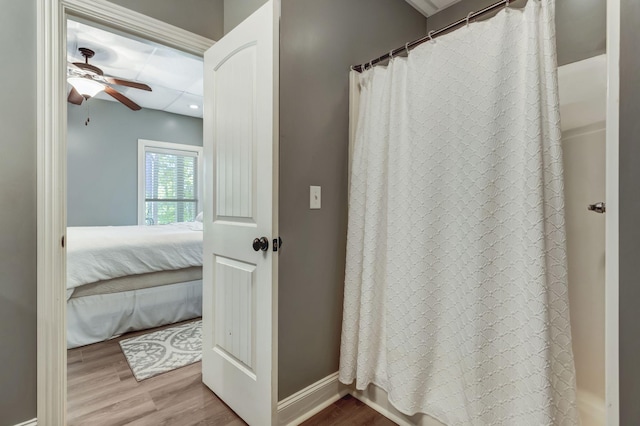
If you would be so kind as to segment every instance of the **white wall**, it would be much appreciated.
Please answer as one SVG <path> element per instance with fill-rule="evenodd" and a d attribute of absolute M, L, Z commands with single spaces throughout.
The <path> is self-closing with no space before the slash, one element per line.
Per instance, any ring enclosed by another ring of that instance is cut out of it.
<path fill-rule="evenodd" d="M 565 188 L 567 243 L 567 251 L 569 271 L 569 290 L 572 336 L 580 403 L 587 406 L 583 413 L 583 426 L 598 424 L 595 419 L 587 419 L 586 410 L 596 410 L 595 417 L 599 417 L 597 411 L 604 408 L 605 386 L 604 332 L 605 316 L 605 215 L 587 211 L 587 205 L 605 200 L 605 123 L 603 122 L 563 132 L 563 145 L 565 176 Z"/>

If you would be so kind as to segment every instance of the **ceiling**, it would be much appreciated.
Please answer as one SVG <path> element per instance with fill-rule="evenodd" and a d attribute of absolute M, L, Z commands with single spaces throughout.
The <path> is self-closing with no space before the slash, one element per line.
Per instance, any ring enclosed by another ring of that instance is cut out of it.
<path fill-rule="evenodd" d="M 152 88 L 152 92 L 118 86 L 117 89 L 142 107 L 195 117 L 202 117 L 203 95 L 203 63 L 201 58 L 173 49 L 140 39 L 129 37 L 74 21 L 69 20 L 67 24 L 67 56 L 69 62 L 85 62 L 77 48 L 86 47 L 96 51 L 95 56 L 89 60 L 90 64 L 97 66 L 107 75 L 148 84 Z M 118 102 L 110 96 L 102 92 L 96 98 Z M 196 105 L 198 109 L 192 109 L 190 105 Z"/>
<path fill-rule="evenodd" d="M 120 34 L 76 21 L 69 20 L 67 24 L 67 55 L 70 62 L 83 62 L 84 58 L 80 54 L 79 47 L 87 47 L 96 52 L 90 63 L 101 68 L 106 75 L 146 83 L 152 88 L 151 92 L 118 86 L 117 89 L 142 107 L 195 117 L 202 117 L 203 97 L 203 67 L 202 58 L 144 40 Z M 427 17 L 461 0 L 405 0 Z M 110 96 L 102 92 L 95 98 L 118 102 Z M 193 105 L 199 107 L 194 110 Z"/>
<path fill-rule="evenodd" d="M 461 0 L 406 0 L 407 2 L 427 17 L 432 15 L 460 1 Z"/>

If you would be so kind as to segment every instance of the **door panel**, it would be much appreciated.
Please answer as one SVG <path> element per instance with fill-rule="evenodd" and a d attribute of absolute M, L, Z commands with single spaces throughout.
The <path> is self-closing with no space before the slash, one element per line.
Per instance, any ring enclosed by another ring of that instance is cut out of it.
<path fill-rule="evenodd" d="M 277 258 L 271 248 L 255 251 L 252 245 L 254 238 L 266 237 L 270 241 L 277 237 L 278 75 L 278 40 L 279 2 L 271 0 L 212 47 L 205 55 L 205 99 L 204 122 L 205 180 L 203 291 L 203 382 L 250 425 L 274 425 L 277 393 Z"/>
<path fill-rule="evenodd" d="M 217 216 L 221 216 L 253 219 L 256 188 L 253 171 L 256 148 L 256 102 L 255 95 L 257 66 L 256 57 L 256 44 L 251 43 L 234 52 L 218 65 L 214 82 L 216 95 L 215 121 L 217 125 L 214 130 L 217 143 L 217 180 L 218 184 L 217 205 Z"/>
<path fill-rule="evenodd" d="M 255 365 L 255 321 L 256 317 L 255 306 L 255 275 L 256 265 L 241 262 L 217 256 L 215 266 L 216 274 L 215 279 L 219 284 L 215 289 L 216 310 L 224 313 L 224 317 L 220 318 L 216 325 L 214 349 L 229 361 L 238 362 L 244 366 L 250 374 L 255 375 L 253 369 Z"/>

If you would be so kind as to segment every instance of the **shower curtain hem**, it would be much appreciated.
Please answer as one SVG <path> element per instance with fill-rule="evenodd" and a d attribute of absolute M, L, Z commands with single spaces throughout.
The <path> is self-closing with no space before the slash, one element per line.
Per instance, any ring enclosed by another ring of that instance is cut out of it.
<path fill-rule="evenodd" d="M 387 399 L 392 406 L 399 412 L 409 417 L 417 415 L 426 415 L 436 420 L 446 426 L 449 426 L 448 422 L 443 420 L 441 417 L 430 413 L 428 408 L 423 411 L 406 409 L 401 407 L 393 398 L 392 393 L 388 391 L 386 387 L 373 380 L 370 380 L 363 386 L 359 383 L 357 379 L 345 379 L 339 376 L 339 381 L 346 386 L 354 385 L 355 381 L 355 389 L 359 391 L 366 391 L 369 386 L 373 385 L 379 388 L 385 392 L 387 396 Z"/>

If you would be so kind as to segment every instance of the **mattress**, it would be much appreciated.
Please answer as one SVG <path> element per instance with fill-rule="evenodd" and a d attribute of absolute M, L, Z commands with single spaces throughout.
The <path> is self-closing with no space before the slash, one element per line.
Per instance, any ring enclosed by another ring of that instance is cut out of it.
<path fill-rule="evenodd" d="M 74 289 L 70 297 L 74 298 L 90 296 L 101 294 L 110 294 L 134 290 L 138 290 L 184 282 L 202 280 L 202 267 L 191 267 L 177 270 L 155 272 L 128 276 L 101 281 L 81 286 Z"/>
<path fill-rule="evenodd" d="M 182 269 L 202 265 L 202 222 L 186 222 L 167 225 L 147 226 L 67 227 L 67 289 L 73 289 L 84 285 L 121 277 L 162 271 Z"/>

